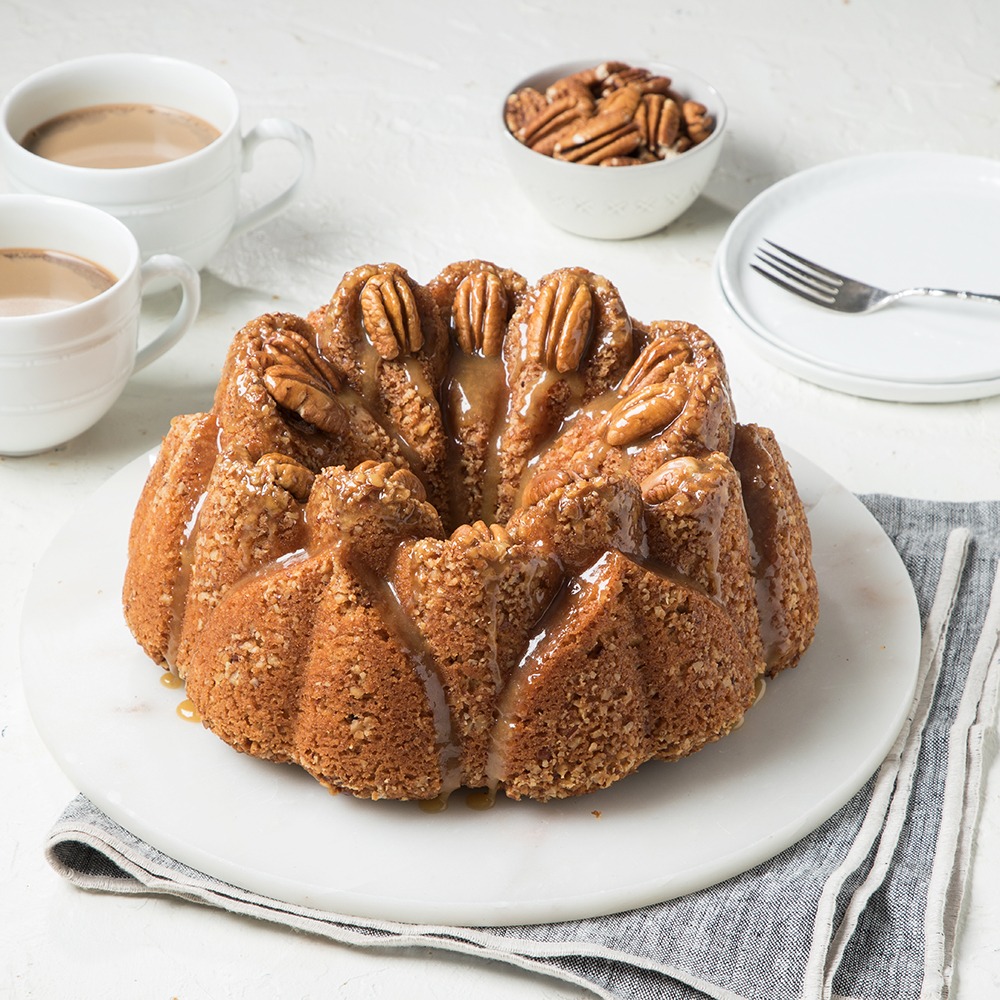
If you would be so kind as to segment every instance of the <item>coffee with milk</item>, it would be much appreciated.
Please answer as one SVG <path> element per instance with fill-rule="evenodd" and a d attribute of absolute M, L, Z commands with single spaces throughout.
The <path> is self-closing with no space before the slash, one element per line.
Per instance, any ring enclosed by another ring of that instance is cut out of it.
<path fill-rule="evenodd" d="M 72 254 L 36 248 L 0 248 L 0 316 L 24 316 L 52 312 L 76 305 L 95 297 L 113 286 L 117 280 L 115 276 L 98 264 Z"/>
<path fill-rule="evenodd" d="M 220 131 L 204 120 L 186 112 L 154 104 L 119 103 L 83 107 L 52 117 L 31 129 L 21 140 L 21 145 L 31 152 L 50 160 L 75 166 L 106 169 L 139 167 L 176 160 L 198 151 L 219 138 Z"/>

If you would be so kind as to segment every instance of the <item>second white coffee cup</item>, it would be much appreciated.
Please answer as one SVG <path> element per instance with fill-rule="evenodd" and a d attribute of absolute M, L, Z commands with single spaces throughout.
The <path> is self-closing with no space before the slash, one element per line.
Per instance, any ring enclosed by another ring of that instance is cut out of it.
<path fill-rule="evenodd" d="M 121 222 L 104 212 L 82 203 L 40 196 L 0 194 L 0 249 L 21 248 L 67 254 L 103 269 L 114 283 L 100 294 L 74 304 L 26 314 L 0 314 L 0 455 L 29 455 L 55 447 L 86 431 L 112 407 L 132 374 L 153 361 L 175 344 L 193 324 L 200 306 L 200 277 L 189 263 L 174 255 L 157 255 L 142 264 L 134 236 Z M 154 339 L 138 350 L 141 296 L 153 281 L 166 284 L 180 284 L 183 298 L 171 323 Z"/>
<path fill-rule="evenodd" d="M 227 242 L 277 215 L 297 197 L 313 172 L 314 158 L 312 139 L 300 126 L 283 119 L 265 119 L 245 135 L 241 135 L 239 101 L 227 81 L 201 66 L 166 57 L 144 54 L 107 54 L 67 61 L 48 68 L 23 81 L 8 94 L 0 110 L 0 156 L 13 192 L 41 194 L 81 201 L 104 210 L 126 224 L 137 239 L 143 259 L 162 252 L 181 256 L 199 270 Z M 217 129 L 220 137 L 203 148 L 178 159 L 141 166 L 112 168 L 78 166 L 51 160 L 29 151 L 20 144 L 29 131 L 49 119 L 81 108 L 118 103 L 148 104 L 177 109 L 200 118 Z M 301 163 L 297 179 L 280 196 L 239 217 L 241 175 L 251 167 L 254 150 L 264 141 L 282 139 L 297 147 Z"/>

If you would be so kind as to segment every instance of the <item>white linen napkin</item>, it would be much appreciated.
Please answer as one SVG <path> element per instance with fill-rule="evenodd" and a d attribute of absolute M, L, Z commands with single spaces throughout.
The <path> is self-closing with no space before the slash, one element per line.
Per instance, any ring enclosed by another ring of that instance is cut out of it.
<path fill-rule="evenodd" d="M 233 886 L 182 865 L 119 827 L 82 795 L 72 801 L 50 833 L 45 854 L 56 871 L 82 888 L 124 893 L 163 893 L 280 923 L 344 943 L 378 947 L 422 945 L 508 962 L 584 986 L 603 997 L 660 1000 L 769 1000 L 851 998 L 870 1000 L 944 1000 L 950 982 L 952 952 L 980 801 L 980 779 L 995 748 L 1000 622 L 1000 503 L 934 503 L 876 495 L 862 498 L 894 541 L 913 579 L 924 629 L 919 682 L 909 718 L 883 765 L 855 797 L 817 830 L 771 860 L 721 884 L 663 903 L 609 916 L 551 924 L 490 928 L 430 926 L 355 918 L 286 904 Z"/>

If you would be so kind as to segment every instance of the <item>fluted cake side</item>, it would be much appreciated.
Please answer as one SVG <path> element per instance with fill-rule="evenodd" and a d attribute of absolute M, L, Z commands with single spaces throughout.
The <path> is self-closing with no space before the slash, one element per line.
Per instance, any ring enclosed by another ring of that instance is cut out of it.
<path fill-rule="evenodd" d="M 739 726 L 762 677 L 793 667 L 811 642 L 819 611 L 806 514 L 773 433 L 735 420 L 723 358 L 711 338 L 691 323 L 634 321 L 611 282 L 582 268 L 561 268 L 532 285 L 517 273 L 480 260 L 452 264 L 424 287 L 397 264 L 367 265 L 346 273 L 330 301 L 306 318 L 276 313 L 250 321 L 232 341 L 211 412 L 175 418 L 150 474 L 133 518 L 123 598 L 127 623 L 150 658 L 179 674 L 206 726 L 241 752 L 300 765 L 329 788 L 371 798 L 434 799 L 463 785 L 543 800 L 585 793 L 624 777 L 650 758 L 678 760 Z"/>

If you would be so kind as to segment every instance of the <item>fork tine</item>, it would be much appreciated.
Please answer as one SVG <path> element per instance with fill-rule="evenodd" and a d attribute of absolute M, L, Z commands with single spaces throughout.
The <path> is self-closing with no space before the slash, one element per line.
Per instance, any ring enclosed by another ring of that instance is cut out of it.
<path fill-rule="evenodd" d="M 843 283 L 844 277 L 838 273 L 830 270 L 807 259 L 765 238 L 764 241 L 783 254 L 827 277 L 838 285 Z"/>
<path fill-rule="evenodd" d="M 806 285 L 825 295 L 836 296 L 839 289 L 839 285 L 828 280 L 822 276 L 818 276 L 792 264 L 765 250 L 757 250 L 757 257 L 761 262 L 777 271 L 789 280 Z"/>
<path fill-rule="evenodd" d="M 829 305 L 835 302 L 835 298 L 818 291 L 802 284 L 793 285 L 752 263 L 748 265 L 755 271 L 781 288 L 799 296 L 817 305 Z"/>

